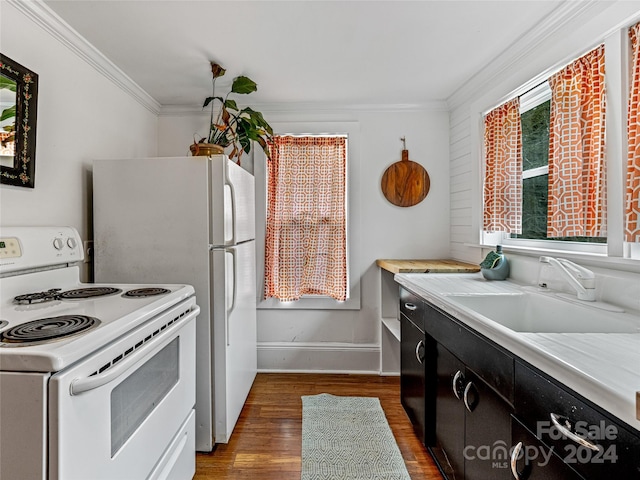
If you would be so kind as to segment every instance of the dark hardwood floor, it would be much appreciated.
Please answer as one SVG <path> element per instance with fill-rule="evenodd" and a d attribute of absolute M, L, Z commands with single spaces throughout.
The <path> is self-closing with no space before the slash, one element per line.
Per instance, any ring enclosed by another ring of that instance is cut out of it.
<path fill-rule="evenodd" d="M 411 479 L 442 480 L 441 476 L 432 459 L 413 433 L 412 427 L 400 403 L 399 396 L 399 378 L 363 375 L 301 374 L 258 374 L 230 441 L 227 445 L 220 444 L 211 454 L 198 454 L 195 480 L 228 479 L 243 479 L 278 480 L 299 479 L 301 472 L 301 459 L 302 395 L 313 395 L 321 393 L 348 396 L 369 396 L 378 397 L 406 464 Z"/>

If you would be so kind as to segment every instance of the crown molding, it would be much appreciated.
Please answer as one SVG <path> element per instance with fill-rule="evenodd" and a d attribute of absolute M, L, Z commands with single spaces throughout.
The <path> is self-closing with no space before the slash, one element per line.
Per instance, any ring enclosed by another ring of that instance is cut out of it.
<path fill-rule="evenodd" d="M 51 35 L 93 68 L 151 112 L 156 115 L 160 113 L 160 104 L 127 75 L 53 11 L 41 0 L 2 0 L 13 6 Z"/>
<path fill-rule="evenodd" d="M 505 49 L 502 53 L 471 77 L 451 95 L 447 98 L 447 103 L 451 111 L 455 109 L 474 98 L 477 93 L 483 91 L 491 85 L 510 74 L 522 59 L 537 49 L 539 45 L 543 40 L 559 31 L 575 19 L 586 15 L 591 18 L 610 6 L 613 2 L 598 0 L 566 1 L 551 12 L 542 22 L 523 34 L 518 40 Z"/>
<path fill-rule="evenodd" d="M 449 107 L 445 101 L 434 101 L 425 103 L 407 104 L 346 104 L 324 103 L 268 103 L 256 104 L 251 107 L 264 113 L 372 113 L 376 112 L 385 113 L 401 113 L 433 111 L 449 112 Z M 159 116 L 188 116 L 201 114 L 208 115 L 208 110 L 203 110 L 201 106 L 193 105 L 162 105 L 160 109 Z"/>

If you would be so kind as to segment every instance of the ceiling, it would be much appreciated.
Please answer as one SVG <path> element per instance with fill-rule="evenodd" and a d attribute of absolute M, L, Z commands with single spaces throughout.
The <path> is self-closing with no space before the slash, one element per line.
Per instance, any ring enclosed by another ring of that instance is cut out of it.
<path fill-rule="evenodd" d="M 487 1 L 483 0 L 412 1 L 228 0 L 45 0 L 46 4 L 162 105 L 195 106 L 211 93 L 210 61 L 216 61 L 227 69 L 227 75 L 218 81 L 216 95 L 227 93 L 232 77 L 246 74 L 258 84 L 258 91 L 252 94 L 250 102 L 261 104 L 321 103 L 359 105 L 423 104 L 445 100 L 490 62 L 530 30 L 540 25 L 564 0 Z"/>

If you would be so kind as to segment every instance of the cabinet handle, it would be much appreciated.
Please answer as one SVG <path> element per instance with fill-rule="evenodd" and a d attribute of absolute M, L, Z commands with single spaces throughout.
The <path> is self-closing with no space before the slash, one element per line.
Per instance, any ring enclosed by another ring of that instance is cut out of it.
<path fill-rule="evenodd" d="M 417 359 L 420 364 L 423 364 L 424 360 L 424 347 L 425 349 L 424 343 L 421 339 L 416 346 L 415 353 Z"/>
<path fill-rule="evenodd" d="M 469 412 L 473 412 L 477 404 L 477 398 L 472 405 L 469 401 L 469 394 L 471 390 L 474 386 L 472 382 L 469 382 L 466 386 L 464 391 L 463 398 L 463 399 L 465 406 Z"/>
<path fill-rule="evenodd" d="M 417 307 L 415 304 L 409 303 L 405 303 L 405 307 L 407 310 L 414 311 L 418 308 Z"/>
<path fill-rule="evenodd" d="M 510 460 L 510 466 L 513 477 L 517 480 L 521 480 L 520 474 L 517 469 L 517 460 L 521 453 L 523 445 L 523 442 L 518 442 L 513 449 Z"/>
<path fill-rule="evenodd" d="M 459 369 L 455 374 L 453 378 L 452 385 L 452 389 L 455 396 L 459 401 L 461 398 L 459 391 L 458 384 L 461 379 L 463 379 L 463 375 L 461 371 Z"/>
<path fill-rule="evenodd" d="M 568 419 L 554 413 L 551 413 L 550 416 L 553 424 L 563 435 L 577 443 L 590 449 L 594 451 L 598 451 L 602 448 L 600 446 L 592 443 L 574 433 L 570 430 L 571 426 Z M 565 425 L 561 424 L 561 420 L 565 423 Z"/>

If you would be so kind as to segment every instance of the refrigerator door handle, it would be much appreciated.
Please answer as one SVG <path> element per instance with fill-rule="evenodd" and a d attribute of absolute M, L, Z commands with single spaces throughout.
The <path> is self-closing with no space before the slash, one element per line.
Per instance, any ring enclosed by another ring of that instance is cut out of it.
<path fill-rule="evenodd" d="M 225 165 L 225 184 L 229 187 L 230 191 L 231 203 L 231 214 L 232 228 L 230 244 L 235 245 L 236 243 L 236 195 L 235 188 L 229 176 L 228 166 Z"/>
<path fill-rule="evenodd" d="M 231 304 L 227 310 L 226 321 L 227 322 L 226 329 L 226 338 L 227 346 L 230 346 L 229 322 L 230 316 L 236 306 L 237 288 L 237 257 L 236 252 L 234 248 L 226 248 L 225 253 L 231 254 L 232 258 L 232 272 L 233 276 L 232 287 L 232 300 Z"/>

